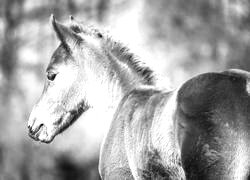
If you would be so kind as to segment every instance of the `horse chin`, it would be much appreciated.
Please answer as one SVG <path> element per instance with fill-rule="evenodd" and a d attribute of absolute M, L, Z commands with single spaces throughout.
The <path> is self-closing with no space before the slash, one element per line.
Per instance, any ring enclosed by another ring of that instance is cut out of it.
<path fill-rule="evenodd" d="M 44 138 L 39 139 L 40 142 L 47 143 L 47 144 L 51 143 L 54 139 L 56 135 L 55 133 L 54 135 L 48 136 Z"/>

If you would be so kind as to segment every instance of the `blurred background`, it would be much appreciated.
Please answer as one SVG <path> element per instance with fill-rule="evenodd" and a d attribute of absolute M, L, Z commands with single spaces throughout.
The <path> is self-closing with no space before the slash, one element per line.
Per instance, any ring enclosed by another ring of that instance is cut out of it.
<path fill-rule="evenodd" d="M 27 123 L 32 107 L 38 99 L 42 91 L 45 77 L 45 69 L 53 52 L 58 44 L 49 23 L 49 17 L 52 12 L 61 22 L 68 21 L 69 15 L 73 15 L 76 19 L 90 22 L 110 32 L 117 39 L 123 42 L 136 54 L 162 76 L 166 78 L 166 86 L 176 87 L 193 76 L 208 71 L 220 71 L 230 68 L 241 68 L 250 71 L 250 0 L 244 0 L 110 0 L 44 0 L 40 1 L 28 0 L 0 0 L 0 180 L 79 180 L 99 180 L 97 168 L 99 151 L 102 135 L 99 131 L 103 123 L 100 118 L 85 122 L 83 117 L 64 133 L 56 138 L 54 142 L 48 145 L 39 143 L 30 139 L 27 134 Z"/>

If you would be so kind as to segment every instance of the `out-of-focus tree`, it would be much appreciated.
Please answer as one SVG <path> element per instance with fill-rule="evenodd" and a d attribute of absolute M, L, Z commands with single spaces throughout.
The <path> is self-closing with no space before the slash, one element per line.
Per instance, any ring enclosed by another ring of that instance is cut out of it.
<path fill-rule="evenodd" d="M 53 13 L 59 19 L 64 18 L 72 14 L 77 14 L 80 16 L 93 17 L 87 14 L 99 14 L 92 12 L 97 11 L 97 6 L 86 1 L 61 1 L 57 0 L 53 1 L 46 0 L 42 1 L 22 0 L 5 0 L 0 2 L 0 37 L 0 100 L 0 125 L 0 179 L 13 179 L 17 180 L 42 179 L 52 180 L 61 179 L 65 179 L 68 177 L 78 177 L 78 179 L 83 179 L 98 180 L 99 178 L 97 167 L 98 165 L 98 158 L 97 154 L 87 160 L 81 159 L 77 164 L 73 158 L 64 159 L 55 147 L 51 146 L 42 146 L 38 148 L 34 146 L 35 142 L 28 138 L 26 124 L 31 107 L 27 107 L 33 97 L 30 97 L 30 91 L 32 94 L 35 85 L 33 79 L 39 81 L 43 80 L 44 72 L 45 65 L 48 61 L 52 52 L 56 45 L 56 42 L 52 35 L 52 31 L 48 31 L 47 26 L 50 14 Z M 84 11 L 84 7 L 90 7 L 91 11 Z M 82 11 L 82 15 L 79 15 L 79 11 Z"/>
<path fill-rule="evenodd" d="M 250 70 L 249 52 L 250 44 L 250 2 L 245 0 L 232 1 L 228 0 L 159 0 L 155 1 L 147 0 L 61 0 L 45 0 L 41 1 L 25 0 L 1 0 L 0 5 L 0 124 L 0 179 L 26 179 L 44 179 L 48 180 L 67 179 L 86 179 L 95 180 L 99 179 L 97 170 L 98 160 L 98 149 L 100 140 L 95 137 L 89 141 L 88 136 L 74 126 L 74 133 L 67 133 L 67 143 L 59 137 L 50 145 L 38 145 L 27 137 L 26 123 L 32 106 L 38 98 L 41 92 L 45 75 L 44 70 L 57 43 L 49 28 L 48 19 L 52 13 L 60 20 L 67 20 L 69 15 L 74 15 L 79 20 L 85 20 L 100 24 L 104 26 L 117 23 L 119 37 L 125 39 L 130 37 L 132 43 L 138 43 L 139 35 L 145 50 L 151 55 L 153 64 L 161 66 L 164 75 L 172 76 L 173 81 L 182 81 L 192 75 L 203 72 L 221 70 L 229 67 L 240 68 Z M 94 149 L 87 151 L 90 146 Z M 90 156 L 89 151 L 95 152 Z"/>
<path fill-rule="evenodd" d="M 18 25 L 22 22 L 23 12 L 23 6 L 24 0 L 6 0 L 2 2 L 3 8 L 4 6 L 3 15 L 4 28 L 3 31 L 3 43 L 1 44 L 0 55 L 0 65 L 2 73 L 4 77 L 7 81 L 4 82 L 6 82 L 5 86 L 8 86 L 9 84 L 12 80 L 13 74 L 15 70 L 17 61 L 16 52 L 18 47 L 19 39 L 17 29 Z M 6 96 L 11 89 L 12 88 L 8 87 L 4 89 L 8 90 L 4 93 Z"/>
<path fill-rule="evenodd" d="M 76 13 L 77 9 L 75 2 L 72 0 L 67 0 L 67 3 L 69 11 L 70 14 L 73 15 Z"/>
<path fill-rule="evenodd" d="M 97 18 L 99 22 L 103 22 L 105 20 L 108 9 L 110 4 L 110 0 L 99 0 L 97 4 Z"/>
<path fill-rule="evenodd" d="M 155 40 L 165 44 L 166 51 L 169 51 L 170 47 L 175 47 L 180 49 L 184 49 L 184 54 L 180 61 L 175 61 L 177 64 L 184 67 L 186 71 L 194 72 L 192 68 L 201 66 L 201 71 L 214 70 L 220 70 L 233 67 L 236 68 L 241 68 L 246 70 L 250 70 L 250 64 L 248 59 L 249 55 L 249 47 L 250 43 L 249 38 L 250 37 L 249 24 L 250 11 L 249 10 L 250 2 L 243 0 L 236 1 L 224 0 L 217 1 L 213 0 L 192 0 L 188 1 L 182 0 L 164 0 L 154 1 L 146 0 L 146 6 L 144 16 L 145 23 L 148 27 L 149 40 L 155 39 Z"/>

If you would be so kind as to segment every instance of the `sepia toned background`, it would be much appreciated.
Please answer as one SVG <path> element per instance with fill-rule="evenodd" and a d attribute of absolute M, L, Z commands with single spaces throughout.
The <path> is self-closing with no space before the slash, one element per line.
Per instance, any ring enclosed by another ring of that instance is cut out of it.
<path fill-rule="evenodd" d="M 63 22 L 68 21 L 69 15 L 73 15 L 77 20 L 89 22 L 113 34 L 114 38 L 124 42 L 130 49 L 164 78 L 167 86 L 176 87 L 194 75 L 209 71 L 220 71 L 230 68 L 241 68 L 250 71 L 250 0 L 116 0 L 13 0 L 0 0 L 0 180 L 86 180 L 95 180 L 99 179 L 97 168 L 100 143 L 102 138 L 101 129 L 105 123 L 100 119 L 94 119 L 86 121 L 81 117 L 74 125 L 48 145 L 39 143 L 30 139 L 27 134 L 27 121 L 32 108 L 42 92 L 46 66 L 58 43 L 50 27 L 49 20 L 50 14 L 54 14 L 56 18 Z"/>

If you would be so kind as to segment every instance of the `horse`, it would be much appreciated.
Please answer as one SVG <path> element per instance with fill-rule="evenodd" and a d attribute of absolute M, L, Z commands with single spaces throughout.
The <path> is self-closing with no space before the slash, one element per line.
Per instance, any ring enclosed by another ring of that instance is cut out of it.
<path fill-rule="evenodd" d="M 198 75 L 188 80 L 176 89 L 170 90 L 159 88 L 158 78 L 153 71 L 139 60 L 126 46 L 94 27 L 78 22 L 71 15 L 69 24 L 63 24 L 57 21 L 52 14 L 50 21 L 53 29 L 60 43 L 58 47 L 54 52 L 46 71 L 47 77 L 42 95 L 30 114 L 28 124 L 29 136 L 35 140 L 46 143 L 52 142 L 54 138 L 65 130 L 83 114 L 90 109 L 97 113 L 109 112 L 104 116 L 100 115 L 102 121 L 111 122 L 101 146 L 99 165 L 99 172 L 102 179 L 112 180 L 117 179 L 139 179 L 202 179 L 206 180 L 223 179 L 249 179 L 250 161 L 248 160 L 250 155 L 250 121 L 249 117 L 250 100 L 249 96 L 250 90 L 250 73 L 242 70 L 233 69 L 222 72 L 211 72 Z"/>

